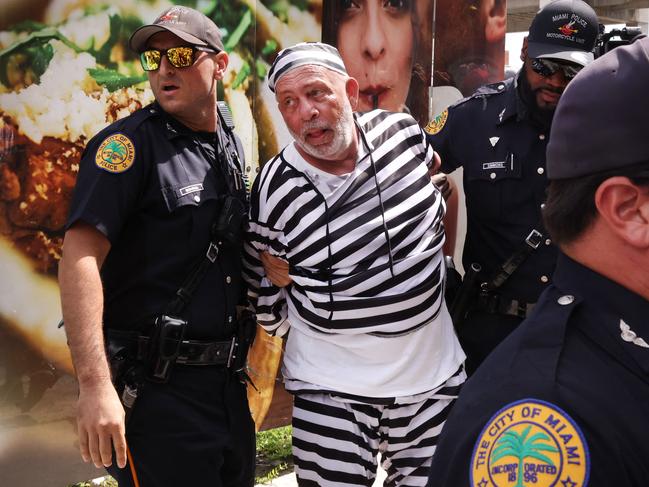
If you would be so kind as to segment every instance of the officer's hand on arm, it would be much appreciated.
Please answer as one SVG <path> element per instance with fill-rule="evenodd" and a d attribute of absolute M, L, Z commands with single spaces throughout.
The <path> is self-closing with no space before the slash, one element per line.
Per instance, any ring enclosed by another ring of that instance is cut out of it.
<path fill-rule="evenodd" d="M 65 328 L 79 384 L 77 419 L 81 456 L 85 462 L 92 461 L 97 468 L 112 465 L 112 448 L 115 448 L 117 465 L 121 468 L 126 466 L 125 415 L 124 410 L 111 381 L 110 371 L 104 347 L 102 324 L 103 306 L 103 292 L 99 270 L 110 248 L 109 240 L 96 229 L 84 223 L 78 223 L 66 232 L 63 248 L 63 256 L 59 266 L 59 282 Z"/>
<path fill-rule="evenodd" d="M 263 251 L 260 255 L 263 266 L 267 277 L 276 287 L 287 287 L 292 281 L 289 275 L 289 266 L 287 261 L 271 255 L 267 252 Z"/>
<path fill-rule="evenodd" d="M 453 193 L 453 185 L 451 181 L 445 173 L 439 173 L 430 177 L 434 185 L 438 188 L 445 200 L 449 201 L 449 199 Z"/>
<path fill-rule="evenodd" d="M 439 154 L 435 151 L 433 153 L 433 163 L 429 168 L 429 173 L 431 177 L 435 176 L 438 172 L 440 168 L 441 164 L 441 159 Z"/>

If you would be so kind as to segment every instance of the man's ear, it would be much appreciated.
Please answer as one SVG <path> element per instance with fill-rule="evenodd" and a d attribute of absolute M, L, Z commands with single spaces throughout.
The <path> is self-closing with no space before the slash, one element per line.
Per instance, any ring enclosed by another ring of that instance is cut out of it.
<path fill-rule="evenodd" d="M 345 87 L 346 93 L 350 102 L 353 111 L 356 111 L 358 106 L 359 100 L 359 84 L 355 78 L 349 77 L 346 82 Z"/>
<path fill-rule="evenodd" d="M 527 58 L 528 48 L 528 38 L 527 36 L 523 38 L 523 43 L 520 56 L 521 61 L 525 62 Z"/>
<path fill-rule="evenodd" d="M 215 63 L 214 78 L 217 80 L 222 80 L 224 76 L 229 62 L 229 56 L 225 51 L 221 51 L 215 55 Z"/>
<path fill-rule="evenodd" d="M 481 7 L 482 9 L 482 16 L 485 20 L 485 41 L 490 44 L 498 42 L 504 38 L 506 33 L 506 0 L 483 0 Z"/>
<path fill-rule="evenodd" d="M 649 189 L 635 184 L 625 177 L 618 176 L 610 178 L 601 183 L 595 194 L 595 204 L 598 212 L 611 232 L 630 246 L 641 249 L 649 249 Z"/>

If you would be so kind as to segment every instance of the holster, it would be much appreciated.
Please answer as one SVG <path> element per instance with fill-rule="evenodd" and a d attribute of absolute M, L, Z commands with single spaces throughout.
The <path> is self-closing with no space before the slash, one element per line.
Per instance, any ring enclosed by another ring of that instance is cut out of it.
<path fill-rule="evenodd" d="M 464 321 L 464 320 L 472 302 L 478 293 L 479 287 L 478 281 L 481 270 L 481 266 L 474 262 L 465 273 L 464 277 L 460 286 L 455 295 L 452 303 L 449 309 L 454 326 L 457 331 Z"/>
<path fill-rule="evenodd" d="M 181 346 L 187 326 L 187 321 L 180 318 L 166 315 L 160 315 L 155 320 L 149 336 L 147 349 L 144 352 L 140 350 L 139 355 L 145 355 L 146 374 L 146 378 L 154 382 L 164 383 L 168 382 L 173 367 L 180 353 Z"/>
<path fill-rule="evenodd" d="M 111 374 L 112 381 L 128 416 L 143 385 L 145 373 L 143 363 L 137 360 L 137 341 L 134 340 L 135 334 L 126 332 L 111 333 L 106 335 L 106 348 Z"/>
<path fill-rule="evenodd" d="M 241 382 L 249 382 L 255 387 L 246 371 L 247 359 L 248 352 L 254 341 L 257 325 L 255 312 L 246 308 L 240 311 L 236 329 L 236 347 L 232 362 L 230 366 L 234 373 L 237 374 Z"/>

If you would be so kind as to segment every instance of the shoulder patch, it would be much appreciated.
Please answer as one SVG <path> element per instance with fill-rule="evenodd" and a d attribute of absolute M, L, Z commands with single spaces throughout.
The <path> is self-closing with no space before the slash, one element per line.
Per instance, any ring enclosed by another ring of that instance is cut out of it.
<path fill-rule="evenodd" d="M 508 404 L 492 416 L 482 431 L 474 447 L 470 468 L 470 487 L 583 487 L 588 484 L 590 461 L 588 447 L 582 432 L 574 420 L 564 411 L 554 404 L 536 399 L 524 399 Z"/>
<path fill-rule="evenodd" d="M 440 132 L 443 128 L 448 118 L 448 109 L 443 110 L 435 119 L 429 122 L 426 126 L 424 130 L 430 135 L 434 135 Z"/>
<path fill-rule="evenodd" d="M 96 165 L 102 169 L 112 173 L 120 173 L 129 169 L 133 164 L 135 157 L 135 148 L 133 142 L 124 134 L 118 133 L 106 137 L 97 150 L 95 157 Z"/>

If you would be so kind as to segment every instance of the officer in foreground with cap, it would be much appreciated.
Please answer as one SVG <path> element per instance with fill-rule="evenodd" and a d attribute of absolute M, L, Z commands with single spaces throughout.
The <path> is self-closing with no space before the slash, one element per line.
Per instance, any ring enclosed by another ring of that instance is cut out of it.
<path fill-rule="evenodd" d="M 66 231 L 59 277 L 65 326 L 79 383 L 77 423 L 82 458 L 104 467 L 123 485 L 161 486 L 204 485 L 241 487 L 254 484 L 254 427 L 247 404 L 246 389 L 235 373 L 245 359 L 247 344 L 235 315 L 244 293 L 240 275 L 240 234 L 246 209 L 245 186 L 241 176 L 242 147 L 226 118 L 217 108 L 217 82 L 222 79 L 229 62 L 216 25 L 201 13 L 178 5 L 167 10 L 152 23 L 136 30 L 129 41 L 148 74 L 156 102 L 107 127 L 89 142 L 82 159 Z"/>
<path fill-rule="evenodd" d="M 428 486 L 489 486 L 626 487 L 647 485 L 649 474 L 649 414 L 649 177 L 649 141 L 646 130 L 649 113 L 649 38 L 611 51 L 583 70 L 565 92 L 558 107 L 549 142 L 547 168 L 551 182 L 544 217 L 549 232 L 561 250 L 551 285 L 542 295 L 532 315 L 494 351 L 465 386 L 445 426 L 435 456 Z M 606 113 L 606 128 L 601 126 L 601 115 Z"/>
<path fill-rule="evenodd" d="M 467 355 L 467 371 L 472 372 L 484 359 L 529 313 L 543 290 L 547 287 L 555 265 L 557 252 L 542 226 L 541 211 L 547 185 L 545 162 L 546 145 L 555 108 L 565 88 L 578 71 L 593 60 L 593 50 L 598 32 L 598 23 L 596 13 L 582 0 L 558 0 L 545 6 L 534 18 L 521 52 L 524 65 L 515 78 L 483 87 L 471 97 L 463 100 L 446 110 L 426 127 L 430 142 L 442 159 L 441 171 L 448 173 L 462 166 L 467 215 L 467 231 L 463 257 L 465 272 L 474 267 L 475 272 L 467 272 L 465 284 L 451 310 L 461 343 Z"/>

